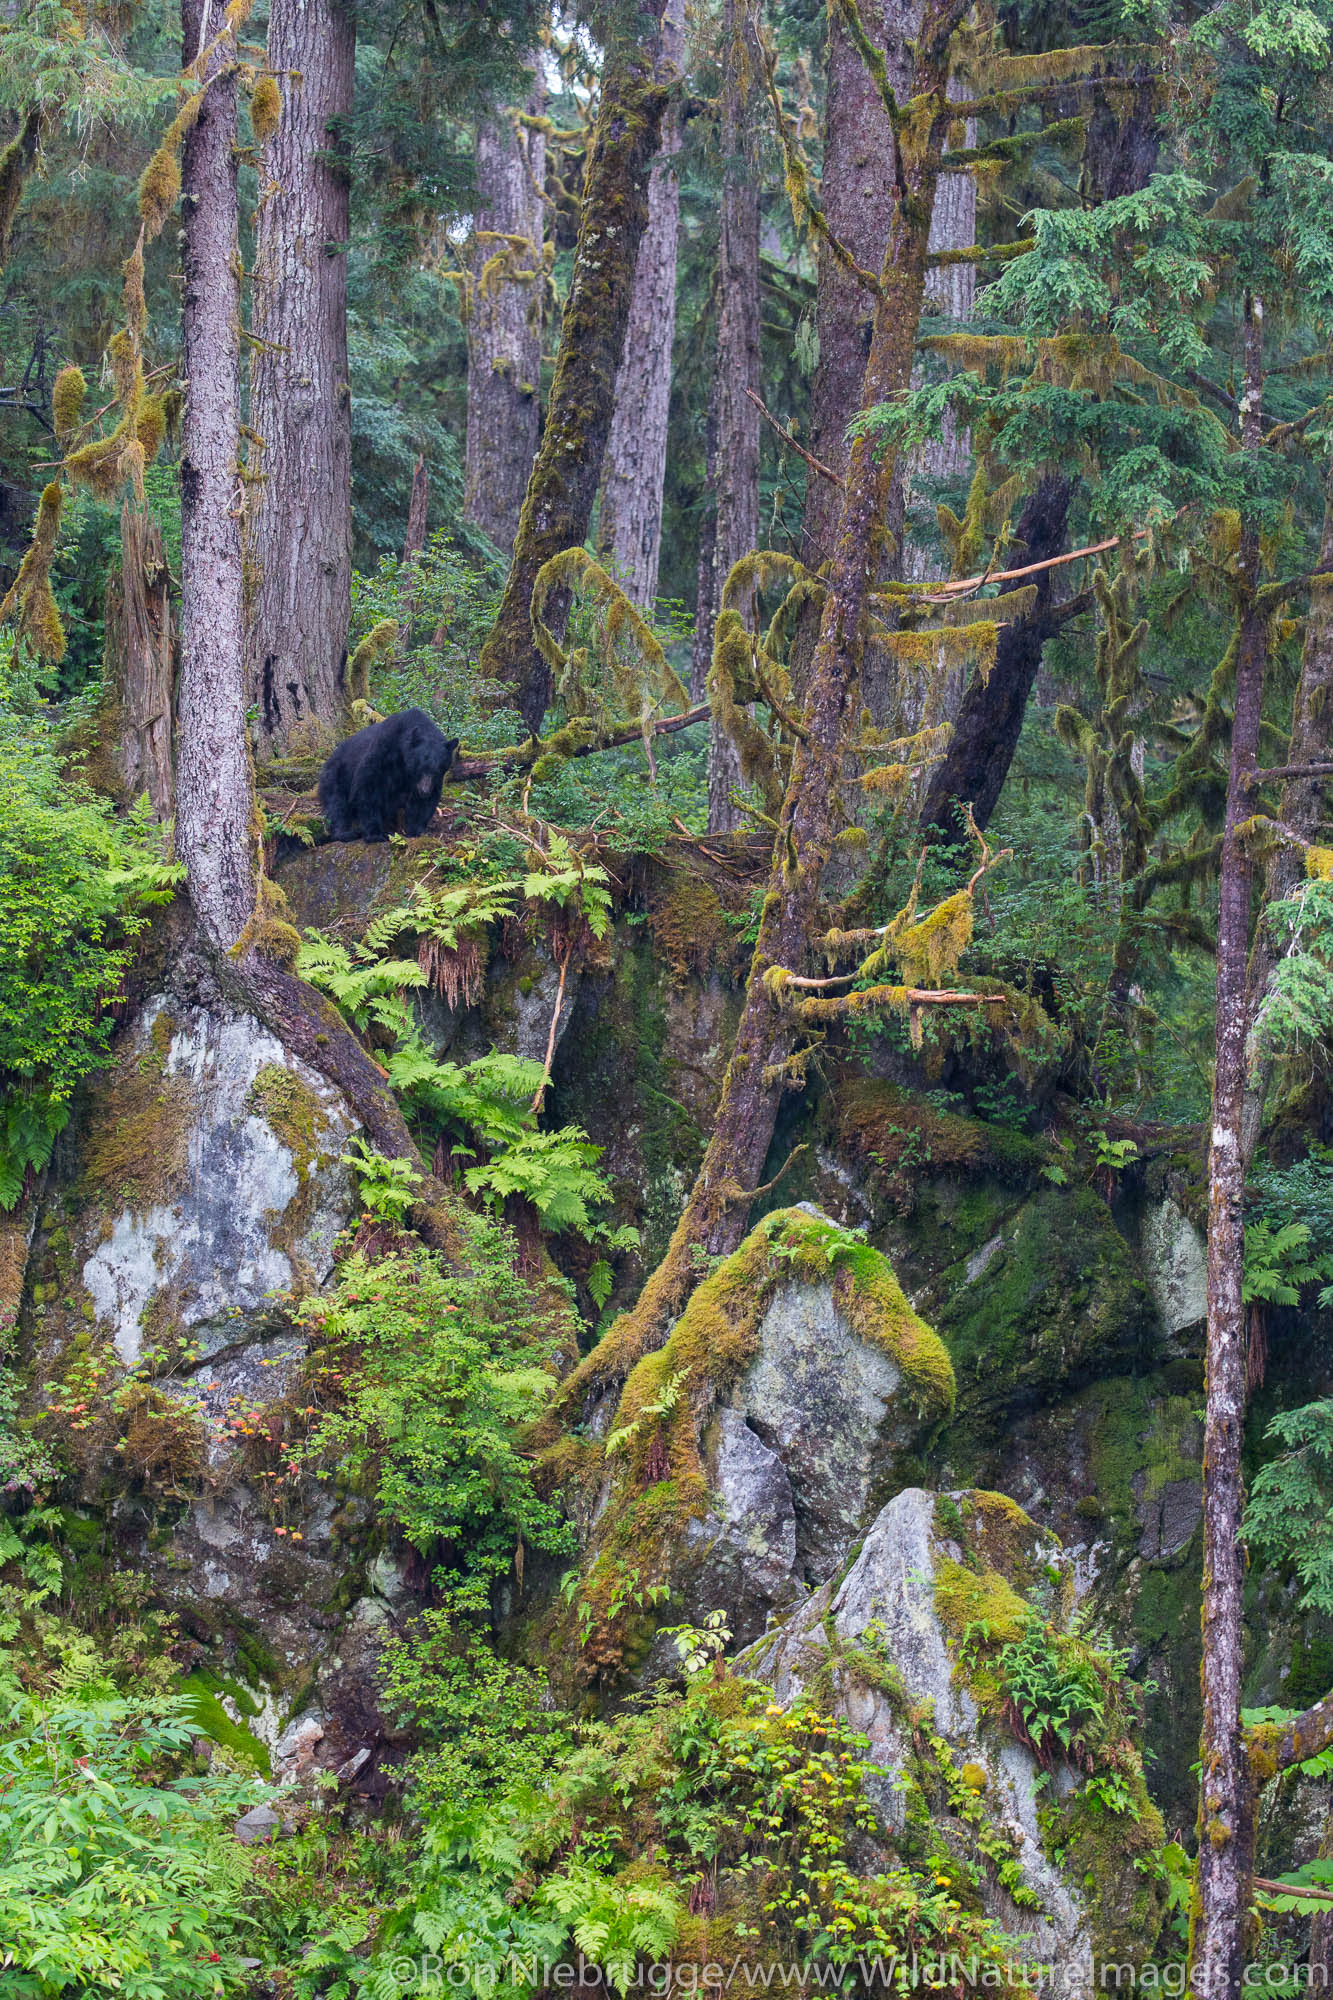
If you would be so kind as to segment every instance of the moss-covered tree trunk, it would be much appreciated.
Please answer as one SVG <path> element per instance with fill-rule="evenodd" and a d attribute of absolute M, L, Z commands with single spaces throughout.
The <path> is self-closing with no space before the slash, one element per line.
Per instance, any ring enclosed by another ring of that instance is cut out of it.
<path fill-rule="evenodd" d="M 887 109 L 857 48 L 838 0 L 830 0 L 826 65 L 825 138 L 821 194 L 830 229 L 863 269 L 877 269 L 896 202 L 897 141 Z M 851 458 L 845 430 L 860 408 L 875 302 L 868 288 L 846 269 L 826 242 L 819 243 L 816 305 L 817 361 L 811 386 L 809 443 L 813 455 L 842 475 Z M 891 85 L 901 95 L 912 75 L 908 40 L 920 15 L 914 0 L 875 0 L 860 6 L 861 24 L 883 54 Z M 842 495 L 832 482 L 811 474 L 807 480 L 802 526 L 802 562 L 817 570 L 833 553 L 841 519 Z"/>
<path fill-rule="evenodd" d="M 656 76 L 654 64 L 661 0 L 654 7 L 624 21 L 618 14 L 609 30 L 593 144 L 586 176 L 572 279 L 562 318 L 560 343 L 542 442 L 529 479 L 501 608 L 481 653 L 481 673 L 506 687 L 530 732 L 537 734 L 550 699 L 550 669 L 534 644 L 530 603 L 536 576 L 546 560 L 586 541 L 613 413 L 616 376 L 623 351 L 639 246 L 648 218 L 648 177 L 669 92 Z M 559 636 L 565 608 L 548 600 L 544 620 Z"/>
<path fill-rule="evenodd" d="M 1267 649 L 1267 616 L 1258 600 L 1260 561 L 1258 525 L 1244 524 L 1236 578 L 1240 604 L 1228 789 L 1219 879 L 1215 1062 L 1210 1125 L 1206 1380 L 1203 1473 L 1204 1552 L 1200 1838 L 1190 1961 L 1191 1991 L 1210 2000 L 1242 1992 L 1254 1849 L 1254 1793 L 1241 1718 L 1244 1641 L 1243 1606 L 1244 1571 L 1242 1450 L 1247 1390 L 1247 1335 L 1243 1300 L 1247 982 L 1253 866 L 1241 828 L 1255 810 L 1250 786 L 1257 766 Z M 1249 453 L 1261 446 L 1263 307 L 1247 295 L 1245 305 L 1245 369 L 1241 445 Z"/>
<path fill-rule="evenodd" d="M 465 449 L 465 516 L 505 552 L 512 550 L 539 439 L 546 139 L 542 127 L 498 114 L 479 121 L 475 145 L 478 204 L 474 217 L 468 309 L 467 419 Z M 529 119 L 539 120 L 545 98 L 535 59 L 525 109 Z"/>
<path fill-rule="evenodd" d="M 177 635 L 170 574 L 158 518 L 126 499 L 121 508 L 121 562 L 108 581 L 105 608 L 105 727 L 110 733 L 118 796 L 129 802 L 147 793 L 155 816 L 164 822 L 174 818 L 173 735 Z"/>
<path fill-rule="evenodd" d="M 723 159 L 718 268 L 718 321 L 715 388 L 712 554 L 712 605 L 716 608 L 732 565 L 757 547 L 759 527 L 760 414 L 750 395 L 760 393 L 759 202 L 751 105 L 759 54 L 743 5 L 729 0 L 724 13 L 724 69 L 720 142 Z M 741 822 L 731 796 L 741 777 L 738 754 L 729 737 L 715 726 L 710 731 L 708 767 L 708 831 L 729 831 Z"/>
<path fill-rule="evenodd" d="M 802 736 L 795 745 L 743 1007 L 714 1126 L 697 1178 L 662 1263 L 649 1280 L 639 1301 L 570 1381 L 567 1396 L 593 1391 L 618 1379 L 640 1354 L 659 1345 L 698 1277 L 697 1255 L 728 1253 L 740 1242 L 772 1138 L 796 1043 L 794 1020 L 775 1005 L 765 978 L 771 967 L 797 968 L 806 963 L 819 922 L 821 882 L 840 824 L 837 799 L 850 733 L 859 715 L 860 669 L 869 592 L 878 568 L 896 456 L 879 441 L 862 436 L 851 446 L 843 507 L 802 718 Z M 886 403 L 909 386 L 925 282 L 927 239 L 947 122 L 948 47 L 967 0 L 930 0 L 917 41 L 911 88 L 923 111 L 914 145 L 903 147 L 880 262 L 880 286 L 858 406 L 866 408 Z"/>
<path fill-rule="evenodd" d="M 663 119 L 659 154 L 651 169 L 648 194 L 648 222 L 639 248 L 630 315 L 615 391 L 615 409 L 607 445 L 598 531 L 604 558 L 632 601 L 650 612 L 657 594 L 675 319 L 680 192 L 676 158 L 682 144 L 679 107 L 670 106 Z M 666 0 L 656 66 L 660 80 L 668 85 L 678 76 L 683 58 L 685 0 Z"/>
<path fill-rule="evenodd" d="M 262 149 L 253 290 L 250 417 L 259 482 L 250 486 L 252 619 L 249 650 L 250 700 L 257 709 L 260 756 L 328 746 L 345 728 L 351 557 L 351 403 L 348 377 L 346 287 L 350 173 L 344 126 L 353 105 L 355 30 L 351 0 L 272 0 L 266 49 L 283 97 L 280 121 Z"/>
<path fill-rule="evenodd" d="M 236 942 L 254 910 L 257 882 L 253 778 L 247 741 L 241 525 L 243 494 L 238 457 L 240 426 L 241 273 L 237 211 L 237 96 L 234 40 L 224 34 L 208 59 L 202 107 L 184 142 L 182 163 L 183 267 L 182 370 L 186 385 L 181 444 L 181 646 L 177 739 L 177 846 L 187 866 L 190 898 L 207 936 L 224 951 Z M 198 57 L 210 12 L 206 0 L 182 0 L 183 49 L 187 62 Z"/>

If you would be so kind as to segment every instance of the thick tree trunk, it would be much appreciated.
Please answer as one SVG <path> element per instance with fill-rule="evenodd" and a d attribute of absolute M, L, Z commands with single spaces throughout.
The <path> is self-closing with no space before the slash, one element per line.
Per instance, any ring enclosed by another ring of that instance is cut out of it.
<path fill-rule="evenodd" d="M 679 109 L 673 105 L 663 119 L 660 151 L 649 178 L 648 223 L 639 248 L 629 322 L 615 390 L 615 410 L 607 445 L 599 523 L 599 541 L 613 572 L 635 604 L 650 612 L 657 594 L 676 300 L 676 272 L 680 193 L 675 158 L 682 142 Z M 685 0 L 666 0 L 657 66 L 660 80 L 669 84 L 679 73 L 683 58 Z"/>
<path fill-rule="evenodd" d="M 355 30 L 352 0 L 271 0 L 267 53 L 284 97 L 280 124 L 263 150 L 254 266 L 250 423 L 257 436 L 259 483 L 250 487 L 251 550 L 255 571 L 249 662 L 252 702 L 257 707 L 260 757 L 329 746 L 345 729 L 351 558 L 350 440 L 351 416 L 347 350 L 346 285 L 350 172 L 341 124 L 352 112 Z"/>
<path fill-rule="evenodd" d="M 176 626 L 171 597 L 171 581 L 159 521 L 126 499 L 121 510 L 121 564 L 107 582 L 104 665 L 112 712 L 107 720 L 114 733 L 111 753 L 116 769 L 118 795 L 128 801 L 147 793 L 156 817 L 165 822 L 174 818 L 173 727 L 176 668 Z"/>
<path fill-rule="evenodd" d="M 235 943 L 253 913 L 257 884 L 253 778 L 247 741 L 241 527 L 243 493 L 239 467 L 240 254 L 238 246 L 235 47 L 225 36 L 209 59 L 204 103 L 184 143 L 182 164 L 183 372 L 186 388 L 181 451 L 182 560 L 181 651 L 177 739 L 177 847 L 187 866 L 191 902 L 210 941 L 225 950 Z M 186 60 L 198 55 L 208 0 L 182 0 L 182 32 Z"/>
<path fill-rule="evenodd" d="M 894 210 L 897 143 L 887 111 L 835 0 L 829 9 L 826 79 L 825 142 L 821 194 L 830 228 L 864 269 L 877 269 Z M 825 464 L 844 475 L 851 455 L 844 434 L 860 407 L 875 305 L 872 294 L 820 243 L 815 315 L 819 354 L 810 391 L 810 450 Z M 907 44 L 921 13 L 913 0 L 873 0 L 859 10 L 868 37 L 884 52 L 889 82 L 901 101 L 910 82 L 911 60 Z M 802 561 L 815 570 L 832 555 L 841 517 L 842 495 L 832 482 L 813 475 L 807 481 L 802 530 Z"/>
<path fill-rule="evenodd" d="M 719 247 L 712 600 L 715 615 L 728 574 L 736 562 L 757 548 L 759 527 L 759 411 L 747 392 L 760 393 L 759 203 L 749 106 L 759 55 L 740 0 L 728 0 L 724 16 L 724 75 L 720 143 L 724 161 Z M 731 740 L 715 728 L 710 733 L 708 780 L 708 831 L 730 831 L 742 821 L 731 796 L 741 777 L 739 761 Z"/>
<path fill-rule="evenodd" d="M 539 436 L 543 268 L 543 192 L 545 177 L 545 134 L 500 114 L 478 123 L 475 152 L 478 204 L 474 219 L 468 335 L 467 421 L 465 451 L 465 516 L 506 553 L 512 550 Z M 545 94 L 535 68 L 525 109 L 533 119 L 541 115 Z"/>
<path fill-rule="evenodd" d="M 970 800 L 977 826 L 984 829 L 996 807 L 1019 738 L 1029 696 L 1038 671 L 1046 638 L 1059 621 L 1059 610 L 1052 603 L 1052 571 L 1038 574 L 1036 603 L 1030 615 L 1001 627 L 992 671 L 986 681 L 974 673 L 961 701 L 946 755 L 932 773 L 920 814 L 920 830 L 939 840 L 955 844 L 966 838 L 966 805 Z M 1064 540 L 1072 482 L 1062 475 L 1047 475 L 1025 504 L 1015 532 L 1028 553 L 1023 560 L 1042 561 L 1059 552 Z"/>
<path fill-rule="evenodd" d="M 537 735 L 549 701 L 550 671 L 534 643 L 530 604 L 536 576 L 546 560 L 586 541 L 613 413 L 616 374 L 623 351 L 639 244 L 648 220 L 647 183 L 669 92 L 653 74 L 658 13 L 646 13 L 612 31 L 606 52 L 594 141 L 586 175 L 572 281 L 562 318 L 560 345 L 542 442 L 528 482 L 501 608 L 481 653 L 480 673 L 506 687 L 530 732 Z M 559 635 L 564 623 L 560 606 L 549 603 L 545 622 Z"/>
<path fill-rule="evenodd" d="M 821 882 L 839 826 L 836 798 L 851 729 L 859 714 L 859 675 L 868 592 L 879 565 L 888 497 L 895 474 L 895 452 L 863 436 L 853 444 L 848 464 L 843 508 L 797 742 L 774 848 L 773 863 L 744 1002 L 715 1123 L 701 1168 L 667 1251 L 636 1306 L 566 1383 L 564 1403 L 608 1390 L 642 1352 L 658 1347 L 696 1280 L 696 1252 L 727 1253 L 740 1241 L 770 1145 L 798 1031 L 790 1016 L 776 1007 L 764 978 L 770 967 L 798 968 L 810 951 L 819 916 Z M 881 287 L 858 407 L 886 403 L 909 386 L 925 280 L 926 245 L 941 152 L 948 125 L 945 96 L 949 41 L 967 0 L 928 4 L 915 50 L 912 95 L 934 102 L 934 114 L 900 162 L 900 191 L 881 243 Z"/>
<path fill-rule="evenodd" d="M 1253 1870 L 1254 1790 L 1240 1716 L 1243 1667 L 1244 1493 L 1241 1461 L 1247 1389 L 1246 1317 L 1242 1298 L 1245 1164 L 1243 1142 L 1248 1016 L 1247 974 L 1253 867 L 1239 830 L 1254 812 L 1250 785 L 1257 763 L 1266 660 L 1267 621 L 1257 602 L 1260 557 L 1258 526 L 1245 524 L 1238 563 L 1241 599 L 1228 786 L 1219 882 L 1215 1060 L 1209 1162 L 1206 1379 L 1203 1471 L 1204 1539 L 1200 1838 L 1190 1963 L 1191 1991 L 1210 2000 L 1241 1993 Z M 1246 299 L 1242 448 L 1251 453 L 1259 447 L 1262 382 L 1262 308 Z"/>

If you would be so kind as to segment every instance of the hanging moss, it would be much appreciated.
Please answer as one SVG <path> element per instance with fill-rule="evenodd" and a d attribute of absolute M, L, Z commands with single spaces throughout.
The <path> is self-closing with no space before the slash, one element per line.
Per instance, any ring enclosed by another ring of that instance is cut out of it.
<path fill-rule="evenodd" d="M 52 411 L 57 440 L 62 449 L 71 435 L 77 430 L 87 389 L 86 378 L 76 365 L 70 365 L 59 371 L 52 389 Z"/>
<path fill-rule="evenodd" d="M 281 92 L 276 77 L 270 73 L 264 73 L 257 79 L 251 94 L 250 105 L 251 124 L 256 143 L 261 147 L 267 145 L 279 129 L 283 108 Z"/>
<path fill-rule="evenodd" d="M 369 675 L 390 653 L 398 638 L 399 627 L 395 620 L 385 619 L 374 625 L 353 651 L 348 664 L 348 684 L 351 699 L 367 701 Z"/>
<path fill-rule="evenodd" d="M 0 153 L 0 260 L 6 254 L 12 224 L 30 171 L 36 158 L 41 131 L 41 112 L 35 107 L 27 112 L 20 132 Z"/>
<path fill-rule="evenodd" d="M 181 189 L 181 171 L 177 151 L 164 142 L 150 159 L 141 176 L 138 188 L 138 207 L 148 238 L 152 240 L 158 236 L 175 208 Z"/>
<path fill-rule="evenodd" d="M 59 480 L 48 483 L 41 494 L 32 542 L 24 556 L 14 582 L 0 606 L 0 623 L 17 613 L 18 637 L 26 639 L 40 657 L 56 665 L 64 658 L 66 643 L 64 628 L 50 585 L 50 574 L 63 506 L 63 490 Z"/>

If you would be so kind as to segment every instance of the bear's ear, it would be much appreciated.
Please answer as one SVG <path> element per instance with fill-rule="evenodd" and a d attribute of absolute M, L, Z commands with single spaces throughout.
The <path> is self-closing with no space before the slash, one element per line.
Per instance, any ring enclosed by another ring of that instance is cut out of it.
<path fill-rule="evenodd" d="M 448 763 L 452 763 L 460 747 L 461 739 L 453 738 L 446 738 L 445 740 Z"/>

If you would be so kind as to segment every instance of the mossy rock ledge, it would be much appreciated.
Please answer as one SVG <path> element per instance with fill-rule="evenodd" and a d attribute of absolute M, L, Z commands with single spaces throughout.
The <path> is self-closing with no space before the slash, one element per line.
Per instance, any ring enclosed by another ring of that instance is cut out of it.
<path fill-rule="evenodd" d="M 808 1699 L 841 1715 L 869 1740 L 871 1802 L 900 1854 L 927 1835 L 970 1859 L 980 1879 L 983 1909 L 1010 1935 L 1024 1941 L 1023 1959 L 1050 1969 L 1048 1990 L 1092 2000 L 1102 1966 L 1139 1964 L 1151 1957 L 1165 1911 L 1156 1858 L 1164 1836 L 1160 1817 L 1148 1798 L 1137 1753 L 1117 1744 L 1122 1807 L 1107 1805 L 1091 1780 L 1059 1759 L 1048 1774 L 1008 1722 L 997 1657 L 1036 1617 L 1061 1647 L 1087 1649 L 1069 1625 L 1075 1599 L 1073 1571 L 1059 1544 L 1005 1495 L 975 1490 L 944 1494 L 906 1487 L 880 1511 L 851 1563 L 739 1660 L 741 1669 L 769 1682 L 784 1708 Z"/>

